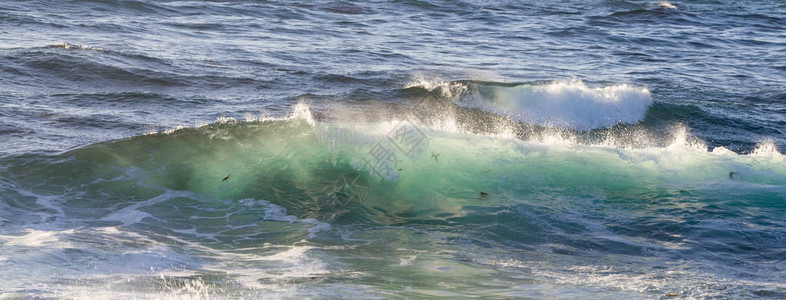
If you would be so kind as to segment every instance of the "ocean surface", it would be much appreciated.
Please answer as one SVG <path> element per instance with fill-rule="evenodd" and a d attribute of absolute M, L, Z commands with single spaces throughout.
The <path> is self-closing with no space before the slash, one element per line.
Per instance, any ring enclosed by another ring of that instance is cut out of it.
<path fill-rule="evenodd" d="M 0 298 L 146 299 L 151 298 L 454 298 L 458 297 L 559 299 L 786 298 L 786 74 L 786 2 L 780 0 L 568 1 L 305 1 L 3 0 L 0 4 Z"/>

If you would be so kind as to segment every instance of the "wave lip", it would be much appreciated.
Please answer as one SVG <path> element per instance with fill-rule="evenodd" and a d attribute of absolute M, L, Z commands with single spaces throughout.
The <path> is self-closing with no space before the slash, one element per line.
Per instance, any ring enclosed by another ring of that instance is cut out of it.
<path fill-rule="evenodd" d="M 653 100 L 648 89 L 625 84 L 602 87 L 589 87 L 579 79 L 565 82 L 554 82 L 543 85 L 523 85 L 511 87 L 494 87 L 491 97 L 473 97 L 461 100 L 462 104 L 477 107 L 510 117 L 526 123 L 537 125 L 586 130 L 609 127 L 619 123 L 635 123 L 643 120 Z"/>

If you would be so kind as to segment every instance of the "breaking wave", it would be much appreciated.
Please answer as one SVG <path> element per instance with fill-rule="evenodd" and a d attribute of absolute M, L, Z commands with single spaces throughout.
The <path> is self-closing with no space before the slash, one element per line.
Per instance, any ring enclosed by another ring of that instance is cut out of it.
<path fill-rule="evenodd" d="M 419 79 L 410 83 L 407 87 L 418 87 L 439 93 L 441 96 L 454 99 L 461 106 L 478 108 L 509 117 L 524 123 L 542 126 L 587 130 L 609 127 L 621 123 L 636 123 L 644 119 L 648 109 L 653 104 L 653 99 L 648 89 L 625 84 L 597 87 L 589 87 L 582 80 L 560 81 L 537 84 L 524 84 L 509 86 L 490 83 L 430 81 Z"/>

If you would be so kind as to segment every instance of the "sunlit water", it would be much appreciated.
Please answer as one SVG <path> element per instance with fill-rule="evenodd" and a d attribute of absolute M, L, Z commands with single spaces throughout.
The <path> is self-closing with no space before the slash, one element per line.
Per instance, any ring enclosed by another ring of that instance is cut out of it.
<path fill-rule="evenodd" d="M 0 248 L 0 297 L 67 298 L 408 298 L 436 297 L 533 298 L 786 298 L 786 82 L 786 4 L 780 1 L 615 1 L 523 2 L 449 1 L 339 2 L 45 1 L 0 2 Z"/>

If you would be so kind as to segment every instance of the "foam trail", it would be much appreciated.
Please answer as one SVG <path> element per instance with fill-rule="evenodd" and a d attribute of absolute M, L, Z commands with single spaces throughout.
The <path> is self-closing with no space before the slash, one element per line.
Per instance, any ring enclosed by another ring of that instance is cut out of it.
<path fill-rule="evenodd" d="M 71 243 L 67 241 L 62 241 L 57 235 L 69 235 L 74 233 L 74 230 L 54 231 L 46 231 L 29 228 L 24 231 L 25 235 L 0 235 L 0 245 L 7 247 L 13 246 L 38 247 L 46 246 L 52 248 L 68 248 L 72 247 Z"/>

